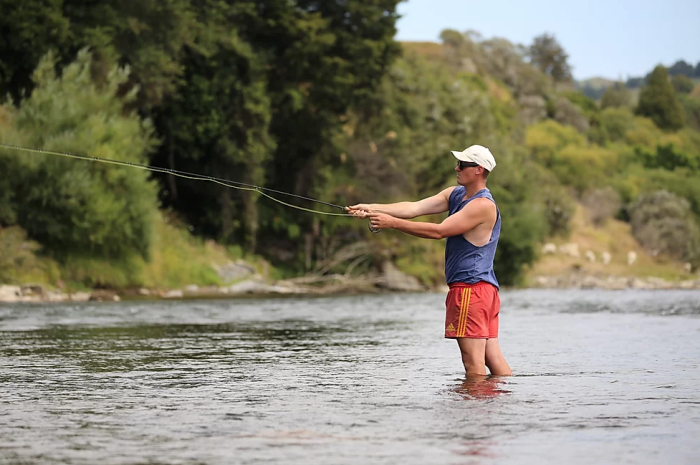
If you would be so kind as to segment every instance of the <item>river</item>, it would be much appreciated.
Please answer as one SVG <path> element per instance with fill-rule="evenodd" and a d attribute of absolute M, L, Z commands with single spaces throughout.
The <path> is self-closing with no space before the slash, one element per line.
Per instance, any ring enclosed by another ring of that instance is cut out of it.
<path fill-rule="evenodd" d="M 700 291 L 606 291 L 516 290 L 502 292 L 500 343 L 514 377 L 466 380 L 455 341 L 443 339 L 444 294 L 393 294 L 343 297 L 66 304 L 0 304 L 0 463 L 5 464 L 330 464 L 484 464 L 698 463 L 700 447 Z"/>

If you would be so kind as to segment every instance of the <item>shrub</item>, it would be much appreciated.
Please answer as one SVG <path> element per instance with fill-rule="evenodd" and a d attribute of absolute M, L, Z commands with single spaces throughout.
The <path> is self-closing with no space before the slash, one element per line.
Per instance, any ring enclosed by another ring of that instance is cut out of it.
<path fill-rule="evenodd" d="M 577 106 L 567 99 L 563 98 L 559 98 L 555 104 L 554 115 L 554 119 L 558 122 L 562 124 L 571 126 L 575 128 L 580 132 L 586 132 L 590 126 L 587 118 L 582 113 Z"/>
<path fill-rule="evenodd" d="M 528 128 L 525 140 L 525 146 L 532 154 L 534 159 L 546 166 L 551 166 L 555 158 L 557 153 L 569 145 L 582 146 L 586 144 L 586 138 L 575 129 L 569 126 L 565 126 L 555 121 L 549 120 L 532 126 Z"/>
<path fill-rule="evenodd" d="M 19 284 L 30 282 L 55 283 L 59 277 L 58 269 L 55 263 L 50 260 L 37 257 L 36 252 L 40 251 L 40 245 L 33 241 L 27 240 L 26 232 L 16 226 L 0 228 L 0 283 Z"/>
<path fill-rule="evenodd" d="M 633 114 L 629 109 L 623 108 L 607 108 L 599 114 L 599 124 L 611 141 L 618 141 L 623 140 L 627 132 L 635 128 L 635 118 Z"/>
<path fill-rule="evenodd" d="M 563 187 L 555 184 L 551 184 L 539 190 L 539 194 L 542 200 L 544 207 L 544 213 L 548 228 L 548 234 L 552 236 L 567 236 L 570 232 L 570 223 L 575 213 L 575 202 L 567 193 Z"/>
<path fill-rule="evenodd" d="M 552 170 L 557 176 L 562 184 L 571 186 L 577 190 L 579 194 L 590 188 L 600 184 L 608 172 L 617 167 L 617 161 L 618 157 L 616 152 L 595 146 L 587 147 L 582 147 L 573 145 L 569 145 L 556 155 L 553 165 Z"/>
<path fill-rule="evenodd" d="M 588 208 L 589 212 L 589 219 L 595 226 L 600 227 L 604 225 L 611 218 L 617 215 L 622 205 L 620 195 L 610 186 L 599 189 L 591 189 L 584 194 L 582 200 L 582 204 Z"/>
<path fill-rule="evenodd" d="M 700 257 L 700 229 L 691 212 L 689 202 L 668 191 L 662 190 L 640 195 L 637 199 L 629 208 L 632 230 L 635 237 L 645 249 L 654 255 L 661 253 L 679 259 L 696 263 Z"/>
<path fill-rule="evenodd" d="M 622 82 L 617 82 L 606 89 L 601 99 L 601 109 L 632 107 L 632 96 L 630 91 Z"/>
<path fill-rule="evenodd" d="M 684 75 L 680 74 L 673 77 L 671 81 L 672 85 L 674 89 L 677 93 L 686 94 L 690 93 L 694 89 L 694 84 L 692 80 L 688 77 Z"/>
<path fill-rule="evenodd" d="M 156 186 L 145 171 L 105 164 L 3 149 L 0 153 L 0 167 L 5 178 L 0 184 L 0 199 L 10 203 L 2 208 L 1 217 L 6 223 L 15 222 L 25 229 L 30 237 L 41 243 L 47 253 L 59 258 L 74 254 L 120 259 L 136 254 L 144 258 L 148 257 L 154 221 L 157 210 Z M 9 143 L 50 150 L 87 154 L 98 157 L 146 164 L 145 154 L 151 149 L 153 141 L 150 126 L 141 122 L 137 114 L 125 112 L 124 103 L 117 94 L 121 85 L 127 81 L 129 72 L 115 67 L 101 86 L 93 83 L 91 77 L 91 55 L 84 51 L 79 53 L 76 61 L 65 68 L 61 77 L 56 76 L 54 60 L 50 54 L 42 60 L 32 77 L 36 86 L 30 97 L 24 100 L 20 108 L 13 110 L 9 123 L 0 127 L 0 140 Z M 131 101 L 136 94 L 125 96 L 125 102 Z"/>

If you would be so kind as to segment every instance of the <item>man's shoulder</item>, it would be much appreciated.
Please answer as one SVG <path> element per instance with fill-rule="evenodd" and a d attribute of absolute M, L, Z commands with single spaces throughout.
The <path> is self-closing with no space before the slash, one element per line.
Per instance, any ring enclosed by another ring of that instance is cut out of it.
<path fill-rule="evenodd" d="M 465 215 L 472 216 L 479 216 L 485 218 L 495 217 L 498 211 L 495 203 L 493 200 L 486 197 L 480 197 L 472 200 L 461 210 Z"/>

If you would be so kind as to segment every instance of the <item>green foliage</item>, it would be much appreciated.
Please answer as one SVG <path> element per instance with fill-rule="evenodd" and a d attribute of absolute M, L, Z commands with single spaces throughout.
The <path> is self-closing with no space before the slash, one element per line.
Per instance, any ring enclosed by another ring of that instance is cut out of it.
<path fill-rule="evenodd" d="M 55 284 L 58 280 L 58 268 L 54 262 L 48 259 L 42 259 L 36 255 L 40 248 L 40 244 L 26 239 L 26 233 L 20 228 L 16 226 L 5 228 L 0 228 L 0 283 L 19 284 L 30 282 L 45 282 Z"/>
<path fill-rule="evenodd" d="M 680 94 L 678 98 L 684 110 L 686 125 L 696 131 L 700 131 L 700 96 L 692 96 Z"/>
<path fill-rule="evenodd" d="M 696 216 L 700 218 L 700 183 L 698 183 L 697 173 L 684 168 L 679 168 L 672 171 L 661 169 L 646 171 L 644 178 L 640 179 L 640 191 L 649 192 L 656 190 L 666 190 L 689 201 L 692 210 Z"/>
<path fill-rule="evenodd" d="M 677 130 L 683 127 L 684 123 L 683 112 L 676 98 L 675 92 L 668 78 L 668 74 L 666 70 L 663 66 L 657 66 L 652 73 L 646 87 L 642 89 L 639 99 L 639 103 L 636 110 L 637 114 L 651 118 L 660 129 Z"/>
<path fill-rule="evenodd" d="M 630 108 L 633 104 L 633 100 L 631 92 L 627 86 L 620 82 L 616 82 L 611 86 L 606 89 L 601 98 L 601 109 L 614 108 Z"/>
<path fill-rule="evenodd" d="M 64 257 L 70 254 L 85 254 L 113 258 L 137 255 L 148 257 L 154 216 L 156 212 L 156 186 L 147 180 L 147 173 L 126 168 L 4 149 L 0 153 L 0 164 L 7 177 L 0 187 L 7 190 L 0 197 L 9 198 L 11 214 L 3 214 L 5 221 L 14 219 L 34 239 L 40 242 L 48 253 L 56 257 Z M 3 142 L 64 152 L 85 153 L 104 158 L 141 163 L 146 161 L 144 155 L 152 148 L 151 128 L 134 114 L 124 113 L 122 103 L 116 95 L 118 89 L 128 78 L 127 71 L 113 68 L 103 86 L 94 85 L 90 76 L 91 58 L 87 52 L 80 52 L 76 62 L 65 68 L 62 77 L 56 77 L 52 56 L 44 58 L 32 77 L 36 85 L 33 92 L 14 113 L 9 124 L 0 127 L 0 138 Z"/>
<path fill-rule="evenodd" d="M 660 253 L 697 264 L 700 259 L 700 227 L 692 215 L 688 201 L 664 190 L 660 190 L 652 193 L 640 195 L 638 199 L 629 207 L 633 234 L 645 248 L 653 254 Z"/>
<path fill-rule="evenodd" d="M 686 94 L 690 93 L 693 89 L 695 84 L 690 78 L 682 74 L 673 76 L 671 82 L 673 87 L 676 92 L 682 94 Z"/>
<path fill-rule="evenodd" d="M 595 146 L 587 147 L 569 145 L 556 154 L 552 166 L 552 170 L 563 184 L 573 187 L 580 194 L 590 187 L 600 186 L 604 181 L 606 171 L 617 168 L 618 156 L 616 152 Z"/>
<path fill-rule="evenodd" d="M 589 122 L 587 117 L 583 115 L 580 109 L 569 100 L 565 98 L 558 98 L 553 108 L 553 119 L 562 124 L 571 126 L 575 128 L 580 132 L 584 133 L 588 131 L 589 127 Z"/>
<path fill-rule="evenodd" d="M 270 98 L 266 91 L 267 83 L 260 57 L 235 32 L 211 31 L 216 40 L 205 37 L 199 39 L 200 48 L 188 50 L 183 60 L 185 71 L 183 78 L 186 83 L 162 110 L 162 131 L 166 134 L 169 159 L 181 169 L 257 185 L 264 183 L 262 168 L 276 145 L 270 133 L 271 107 Z M 254 251 L 258 224 L 256 203 L 259 195 L 248 191 L 237 191 L 215 184 L 168 178 L 171 187 L 169 199 L 174 205 L 188 214 L 191 223 L 227 243 L 240 241 Z M 227 12 L 206 10 L 206 15 L 211 15 L 210 28 L 223 27 L 214 20 Z M 203 208 L 199 204 L 194 211 L 186 210 L 195 198 L 209 207 Z"/>
<path fill-rule="evenodd" d="M 338 152 L 333 144 L 343 124 L 342 120 L 352 105 L 366 99 L 381 81 L 400 48 L 393 40 L 397 1 L 379 0 L 370 2 L 270 2 L 263 9 L 257 1 L 226 3 L 211 1 L 195 6 L 197 23 L 207 26 L 198 30 L 193 46 L 183 52 L 184 82 L 177 94 L 159 110 L 158 129 L 166 138 L 155 161 L 177 168 L 201 171 L 248 183 L 274 185 L 274 189 L 312 196 L 325 187 L 320 184 L 322 167 L 337 163 Z M 196 230 L 229 243 L 244 242 L 253 250 L 262 242 L 262 248 L 273 254 L 280 248 L 291 267 L 301 255 L 301 248 L 294 232 L 311 227 L 312 217 L 266 201 L 258 203 L 255 195 L 232 191 L 219 186 L 206 186 L 178 179 L 169 181 L 168 204 L 181 211 Z"/>
<path fill-rule="evenodd" d="M 600 131 L 604 134 L 604 139 L 615 142 L 619 141 L 623 141 L 628 131 L 635 129 L 635 118 L 632 112 L 626 108 L 622 108 L 608 107 L 601 112 L 598 119 Z"/>
<path fill-rule="evenodd" d="M 179 56 L 184 47 L 191 44 L 193 35 L 204 26 L 194 21 L 192 2 L 188 0 L 104 0 L 87 4 L 80 0 L 64 0 L 63 14 L 70 20 L 72 40 L 68 55 L 79 48 L 90 47 L 95 57 L 93 71 L 98 79 L 104 79 L 114 62 L 128 64 L 132 70 L 128 86 L 138 85 L 138 97 L 133 103 L 145 111 L 151 110 L 177 89 L 183 70 Z"/>
<path fill-rule="evenodd" d="M 0 91 L 0 98 L 4 98 L 8 93 L 16 100 L 20 99 L 24 91 L 31 91 L 31 75 L 40 59 L 51 48 L 62 48 L 67 45 L 70 35 L 70 20 L 64 16 L 62 10 L 63 0 L 24 0 L 20 2 L 13 0 L 0 0 L 0 32 Z"/>
<path fill-rule="evenodd" d="M 557 182 L 556 178 L 552 177 L 543 182 L 544 187 L 539 190 L 538 195 L 543 203 L 544 209 L 544 213 L 548 229 L 547 233 L 551 236 L 560 236 L 565 237 L 569 235 L 570 231 L 570 224 L 576 209 L 576 203 L 566 191 L 566 189 Z"/>
<path fill-rule="evenodd" d="M 694 76 L 694 70 L 692 65 L 688 63 L 684 60 L 679 60 L 668 68 L 668 74 L 674 77 L 681 75 L 688 76 Z"/>
<path fill-rule="evenodd" d="M 548 77 L 525 61 L 526 51 L 521 47 L 501 38 L 495 38 L 483 40 L 479 34 L 472 31 L 461 33 L 448 29 L 441 33 L 446 61 L 454 68 L 461 72 L 485 76 L 505 84 L 517 98 L 529 96 L 546 94 L 551 86 Z"/>
<path fill-rule="evenodd" d="M 644 165 L 648 168 L 654 169 L 659 168 L 672 171 L 678 168 L 687 168 L 693 171 L 700 170 L 700 155 L 688 153 L 678 149 L 671 143 L 666 145 L 658 145 L 655 153 L 648 152 L 640 148 L 636 148 L 635 151 Z"/>
<path fill-rule="evenodd" d="M 435 65 L 414 56 L 399 60 L 395 65 L 370 104 L 362 108 L 362 119 L 355 123 L 349 148 L 349 157 L 360 183 L 359 192 L 384 192 L 383 196 L 407 194 L 411 192 L 427 193 L 443 187 L 454 166 L 450 150 L 464 149 L 471 140 L 486 141 L 488 137 L 511 124 L 514 114 L 508 111 L 509 104 L 488 95 L 484 89 L 487 84 L 471 74 L 455 76 L 449 68 Z M 408 173 L 415 184 L 405 178 Z M 503 119 L 499 120 L 494 115 L 498 115 Z"/>
<path fill-rule="evenodd" d="M 544 34 L 535 38 L 529 49 L 529 54 L 532 64 L 540 70 L 544 74 L 550 76 L 556 81 L 565 82 L 571 80 L 571 69 L 568 63 L 568 55 L 561 46 L 553 35 Z"/>
<path fill-rule="evenodd" d="M 502 285 L 515 285 L 521 283 L 524 269 L 533 264 L 537 256 L 538 246 L 548 233 L 548 225 L 544 206 L 537 198 L 537 188 L 539 181 L 539 171 L 529 163 L 522 163 L 524 154 L 505 147 L 495 147 L 495 151 L 498 155 L 499 165 L 489 178 L 488 186 L 498 204 L 502 219 L 502 230 L 498 248 L 494 263 L 494 269 Z"/>
<path fill-rule="evenodd" d="M 562 96 L 578 107 L 581 112 L 590 120 L 594 118 L 599 111 L 598 105 L 596 104 L 595 100 L 587 96 L 583 92 L 573 91 L 567 91 L 562 93 Z"/>
<path fill-rule="evenodd" d="M 570 145 L 577 146 L 583 146 L 587 143 L 585 136 L 579 133 L 575 128 L 563 125 L 552 120 L 548 120 L 543 122 L 529 127 L 526 134 L 525 143 L 526 148 L 532 153 L 534 160 L 547 167 L 553 166 L 558 153 L 566 147 Z"/>
<path fill-rule="evenodd" d="M 581 92 L 568 91 L 571 71 L 566 53 L 551 35 L 539 36 L 528 49 L 500 38 L 485 39 L 474 32 L 442 31 L 443 45 L 407 48 L 403 58 L 398 58 L 399 46 L 394 40 L 397 0 L 314 2 L 146 0 L 35 3 L 6 5 L 0 26 L 6 33 L 0 40 L 0 91 L 9 91 L 19 105 L 0 110 L 0 139 L 5 142 L 137 162 L 169 167 L 307 195 L 340 204 L 423 198 L 453 183 L 454 159 L 449 152 L 476 143 L 490 146 L 500 164 L 488 181 L 503 215 L 503 232 L 495 267 L 503 285 L 518 283 L 546 235 L 568 235 L 577 194 L 600 216 L 592 220 L 601 223 L 613 215 L 628 216 L 632 210 L 619 210 L 618 194 L 626 203 L 650 191 L 666 189 L 687 200 L 691 217 L 699 215 L 700 86 L 689 92 L 687 62 L 672 66 L 672 84 L 662 67 L 649 75 L 635 117 L 630 111 L 633 95 L 619 82 L 603 93 L 601 106 Z M 322 268 L 348 246 L 374 244 L 358 258 L 353 272 L 369 272 L 390 256 L 403 269 L 430 285 L 440 281 L 440 243 L 410 239 L 393 232 L 368 238 L 365 221 L 309 215 L 275 204 L 253 193 L 163 175 L 160 198 L 183 223 L 165 226 L 156 213 L 156 187 L 142 171 L 2 150 L 0 156 L 0 209 L 0 225 L 21 225 L 44 249 L 18 249 L 9 267 L 58 279 L 46 255 L 59 258 L 61 278 L 94 286 L 182 286 L 188 284 L 219 284 L 214 265 L 229 255 L 202 237 L 215 238 L 234 250 L 264 251 L 265 258 L 282 267 L 272 271 L 279 277 Z M 72 61 L 78 48 L 91 46 L 93 60 L 83 54 L 57 78 L 54 72 Z M 49 48 L 55 48 L 55 59 L 42 62 L 33 77 L 31 71 Z M 34 244 L 23 239 L 6 239 L 14 227 L 3 229 L 7 243 Z M 683 110 L 689 129 L 679 130 L 678 110 Z M 116 62 L 130 65 L 131 73 L 110 66 Z M 348 262 L 327 269 L 345 273 Z M 590 80 L 601 89 L 611 82 Z M 137 108 L 145 123 L 128 110 Z"/>
<path fill-rule="evenodd" d="M 633 128 L 626 131 L 625 136 L 625 142 L 629 145 L 651 148 L 655 148 L 662 135 L 661 131 L 654 123 L 651 119 L 639 117 L 636 117 Z"/>

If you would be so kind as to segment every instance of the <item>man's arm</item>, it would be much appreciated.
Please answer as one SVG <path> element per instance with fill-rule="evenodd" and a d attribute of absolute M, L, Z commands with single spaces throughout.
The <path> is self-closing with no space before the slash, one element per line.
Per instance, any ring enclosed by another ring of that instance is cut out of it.
<path fill-rule="evenodd" d="M 414 202 L 403 202 L 388 204 L 358 204 L 350 207 L 346 207 L 346 211 L 357 216 L 364 217 L 368 215 L 362 215 L 362 212 L 376 212 L 383 213 L 398 218 L 410 219 L 420 216 L 441 213 L 449 210 L 449 197 L 455 187 L 454 186 L 444 190 L 433 196 Z"/>
<path fill-rule="evenodd" d="M 492 219 L 495 211 L 495 206 L 489 199 L 475 199 L 466 206 L 459 212 L 449 217 L 439 224 L 422 222 L 414 222 L 375 212 L 370 213 L 370 224 L 380 229 L 388 229 L 392 228 L 414 236 L 430 239 L 441 239 L 466 233 L 483 223 Z"/>

